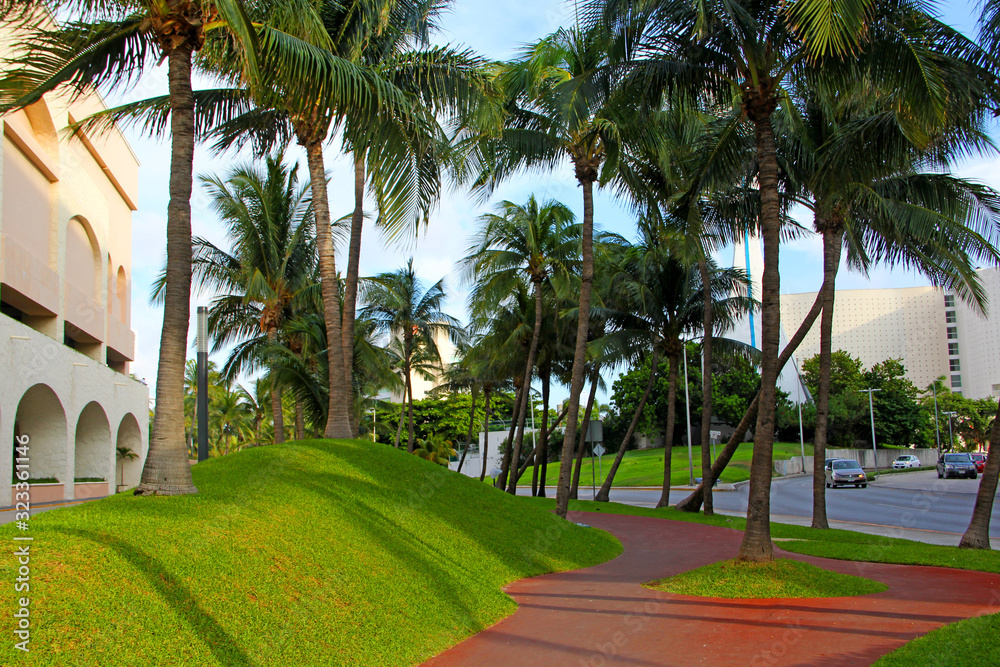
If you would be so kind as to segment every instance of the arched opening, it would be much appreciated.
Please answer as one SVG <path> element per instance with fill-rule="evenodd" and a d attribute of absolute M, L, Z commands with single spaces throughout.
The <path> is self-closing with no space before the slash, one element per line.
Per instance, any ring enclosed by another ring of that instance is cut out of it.
<path fill-rule="evenodd" d="M 119 265 L 117 273 L 117 287 L 116 291 L 118 314 L 120 321 L 125 324 L 129 323 L 128 312 L 128 294 L 127 277 L 123 267 Z"/>
<path fill-rule="evenodd" d="M 108 495 L 111 470 L 112 441 L 109 423 L 102 407 L 97 402 L 89 402 L 81 413 L 76 427 L 75 436 L 74 479 L 75 485 L 74 498 L 96 497 Z"/>
<path fill-rule="evenodd" d="M 64 486 L 68 479 L 67 460 L 67 424 L 65 412 L 59 399 L 51 388 L 43 384 L 36 384 L 26 391 L 19 402 L 14 425 L 15 437 L 28 436 L 28 461 L 26 466 L 31 484 L 31 501 L 35 503 L 64 499 Z M 14 469 L 16 478 L 18 471 L 16 460 Z M 19 457 L 15 450 L 13 458 Z"/>
<path fill-rule="evenodd" d="M 143 452 L 141 431 L 135 416 L 129 413 L 124 416 L 117 431 L 116 448 L 116 483 L 120 491 L 137 486 L 140 480 L 142 465 Z"/>
<path fill-rule="evenodd" d="M 100 257 L 97 240 L 90 227 L 85 220 L 78 216 L 71 219 L 68 224 L 66 243 L 65 278 L 66 282 L 92 301 L 98 301 L 98 280 L 100 261 Z"/>

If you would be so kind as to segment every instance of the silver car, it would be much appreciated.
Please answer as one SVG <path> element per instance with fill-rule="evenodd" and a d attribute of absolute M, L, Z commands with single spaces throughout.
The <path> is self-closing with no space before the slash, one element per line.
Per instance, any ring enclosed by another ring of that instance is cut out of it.
<path fill-rule="evenodd" d="M 921 466 L 920 460 L 914 455 L 900 455 L 893 461 L 892 466 L 893 469 L 898 469 L 915 468 Z"/>
<path fill-rule="evenodd" d="M 825 472 L 827 488 L 833 487 L 835 488 L 842 485 L 852 485 L 863 488 L 867 488 L 867 476 L 857 461 L 846 459 L 839 459 L 832 462 Z"/>

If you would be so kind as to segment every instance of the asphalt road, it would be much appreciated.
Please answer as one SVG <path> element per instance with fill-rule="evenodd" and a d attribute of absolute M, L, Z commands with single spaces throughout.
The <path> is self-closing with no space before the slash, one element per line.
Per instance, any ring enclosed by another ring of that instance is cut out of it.
<path fill-rule="evenodd" d="M 863 526 L 885 529 L 872 531 L 893 536 L 905 536 L 892 532 L 893 528 L 940 534 L 945 543 L 956 543 L 969 524 L 980 480 L 956 479 L 938 480 L 934 470 L 885 475 L 865 488 L 844 487 L 827 490 L 828 520 Z M 807 477 L 774 478 L 771 493 L 771 514 L 774 521 L 796 523 L 812 517 L 812 479 Z M 721 512 L 741 514 L 747 512 L 748 486 L 742 483 L 735 491 L 719 491 L 714 494 L 714 507 Z M 660 490 L 632 489 L 612 489 L 611 501 L 653 508 L 659 499 Z M 991 523 L 991 535 L 1000 537 L 1000 498 Z M 689 491 L 674 489 L 671 495 L 671 503 L 676 503 L 688 495 Z M 581 498 L 586 497 L 581 487 Z M 953 534 L 954 540 L 946 539 Z"/>

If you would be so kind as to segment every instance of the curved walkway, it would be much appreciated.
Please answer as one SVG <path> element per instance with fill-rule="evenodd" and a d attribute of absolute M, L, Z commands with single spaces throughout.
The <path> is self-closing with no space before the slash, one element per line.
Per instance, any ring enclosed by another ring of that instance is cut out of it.
<path fill-rule="evenodd" d="M 742 531 L 652 518 L 594 513 L 571 513 L 570 519 L 612 532 L 622 543 L 625 551 L 617 558 L 599 566 L 516 581 L 505 589 L 520 605 L 513 615 L 424 663 L 435 666 L 562 666 L 599 667 L 603 665 L 657 666 L 671 665 L 867 665 L 906 642 L 937 627 L 969 617 L 1000 611 L 1000 575 L 941 568 L 863 563 L 806 557 L 777 550 L 781 556 L 807 561 L 827 569 L 872 578 L 890 586 L 886 592 L 861 597 L 754 600 L 738 600 L 682 596 L 644 589 L 640 584 L 735 556 L 742 538 Z"/>

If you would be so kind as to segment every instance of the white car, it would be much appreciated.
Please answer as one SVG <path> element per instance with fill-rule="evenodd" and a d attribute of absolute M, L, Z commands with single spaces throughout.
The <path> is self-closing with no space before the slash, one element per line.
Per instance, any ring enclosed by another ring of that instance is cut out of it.
<path fill-rule="evenodd" d="M 921 467 L 921 461 L 914 455 L 901 455 L 893 461 L 892 466 L 893 469 L 901 469 Z"/>

